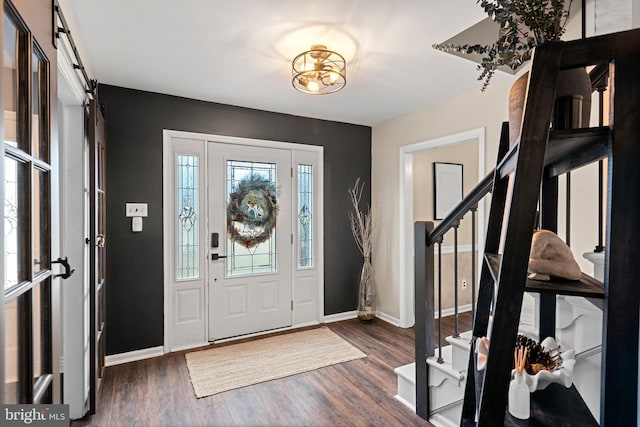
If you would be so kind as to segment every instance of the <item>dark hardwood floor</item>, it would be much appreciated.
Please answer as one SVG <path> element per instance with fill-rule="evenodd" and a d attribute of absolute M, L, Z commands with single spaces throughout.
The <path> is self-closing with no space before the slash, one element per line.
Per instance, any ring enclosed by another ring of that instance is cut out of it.
<path fill-rule="evenodd" d="M 183 351 L 141 361 L 107 367 L 98 401 L 97 413 L 86 419 L 72 422 L 72 426 L 320 426 L 430 426 L 427 422 L 421 419 L 394 398 L 397 390 L 397 379 L 393 369 L 414 361 L 414 330 L 397 328 L 379 319 L 367 325 L 355 319 L 325 325 L 367 354 L 366 358 L 352 361 L 199 399 L 195 397 L 190 381 Z M 460 314 L 460 331 L 469 330 L 469 313 Z M 444 318 L 443 323 L 443 335 L 453 333 L 452 318 Z"/>

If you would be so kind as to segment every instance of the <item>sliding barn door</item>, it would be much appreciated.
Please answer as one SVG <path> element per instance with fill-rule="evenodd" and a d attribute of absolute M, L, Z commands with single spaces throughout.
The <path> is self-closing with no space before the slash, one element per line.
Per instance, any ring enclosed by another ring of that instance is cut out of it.
<path fill-rule="evenodd" d="M 59 280 L 56 276 L 59 267 L 52 268 L 52 229 L 57 231 L 59 224 L 52 222 L 52 212 L 57 200 L 51 196 L 57 184 L 57 139 L 52 140 L 52 130 L 56 124 L 55 111 L 52 101 L 56 99 L 56 56 L 51 37 L 52 2 L 34 1 L 5 2 L 0 9 L 3 15 L 2 28 L 3 54 L 1 58 L 2 104 L 3 116 L 0 129 L 2 161 L 0 168 L 3 183 L 0 194 L 4 199 L 4 214 L 2 248 L 4 257 L 2 267 L 3 288 L 0 313 L 1 379 L 0 402 L 8 404 L 25 403 L 56 403 L 60 402 L 59 330 Z M 41 13 L 49 18 L 43 21 Z"/>
<path fill-rule="evenodd" d="M 104 116 L 95 100 L 89 102 L 87 115 L 88 121 L 89 157 L 90 169 L 89 190 L 91 195 L 90 200 L 90 238 L 86 240 L 90 247 L 90 290 L 91 294 L 90 313 L 91 322 L 90 341 L 91 348 L 90 387 L 90 413 L 96 413 L 96 398 L 100 385 L 105 365 L 106 321 L 105 302 L 106 282 L 105 271 L 107 234 L 105 226 L 106 222 L 106 188 L 105 184 L 106 136 Z"/>

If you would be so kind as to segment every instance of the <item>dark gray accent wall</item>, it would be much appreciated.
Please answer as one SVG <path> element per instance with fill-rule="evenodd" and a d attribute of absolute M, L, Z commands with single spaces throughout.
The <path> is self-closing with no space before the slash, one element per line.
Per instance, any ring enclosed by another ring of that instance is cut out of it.
<path fill-rule="evenodd" d="M 347 191 L 359 176 L 367 182 L 363 203 L 370 202 L 371 164 L 371 127 L 313 119 L 201 101 L 101 84 L 99 88 L 99 102 L 105 105 L 107 129 L 107 338 L 107 354 L 115 354 L 163 345 L 163 268 L 162 165 L 163 129 L 167 129 L 317 145 L 324 147 L 324 231 L 325 315 L 355 310 L 357 305 L 357 285 L 362 259 L 353 240 L 347 215 L 351 208 Z M 144 219 L 143 233 L 131 233 L 131 219 L 125 217 L 125 202 L 148 202 L 149 216 Z"/>

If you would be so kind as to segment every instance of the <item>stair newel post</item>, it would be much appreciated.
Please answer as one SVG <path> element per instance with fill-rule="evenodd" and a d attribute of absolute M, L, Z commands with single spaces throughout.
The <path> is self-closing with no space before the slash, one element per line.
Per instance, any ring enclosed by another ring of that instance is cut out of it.
<path fill-rule="evenodd" d="M 434 298 L 434 245 L 427 245 L 428 237 L 434 228 L 434 223 L 418 221 L 414 226 L 415 280 L 415 350 L 416 372 L 416 414 L 426 420 L 430 413 L 428 393 L 428 371 L 427 358 L 433 356 L 435 352 Z"/>
<path fill-rule="evenodd" d="M 438 357 L 437 362 L 443 365 L 444 361 L 442 357 L 442 243 L 443 239 L 441 236 L 437 242 L 438 246 Z"/>
<path fill-rule="evenodd" d="M 459 219 L 453 224 L 454 234 L 454 331 L 453 338 L 459 338 L 459 302 L 458 289 L 458 231 L 460 223 Z"/>

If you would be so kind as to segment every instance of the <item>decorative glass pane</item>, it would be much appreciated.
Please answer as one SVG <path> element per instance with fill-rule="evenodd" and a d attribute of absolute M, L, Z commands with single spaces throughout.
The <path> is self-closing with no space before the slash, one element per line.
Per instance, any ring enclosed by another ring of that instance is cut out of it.
<path fill-rule="evenodd" d="M 41 306 L 41 301 L 42 295 L 41 291 L 42 283 L 39 283 L 33 286 L 32 292 L 32 324 L 33 332 L 32 336 L 33 344 L 33 373 L 34 383 L 43 374 L 43 370 L 41 354 L 42 350 L 42 344 L 47 341 L 42 328 Z"/>
<path fill-rule="evenodd" d="M 50 373 L 52 368 L 51 363 L 51 340 L 49 339 L 52 325 L 51 322 L 52 315 L 51 310 L 51 277 L 33 286 L 32 292 L 32 307 L 33 347 L 33 378 L 34 382 L 43 375 Z"/>
<path fill-rule="evenodd" d="M 227 212 L 228 237 L 227 242 L 227 274 L 231 276 L 251 274 L 271 273 L 276 271 L 276 257 L 275 224 L 277 211 L 276 188 L 276 165 L 271 163 L 249 162 L 228 160 L 227 165 L 227 198 L 229 202 Z"/>
<path fill-rule="evenodd" d="M 18 92 L 17 48 L 18 34 L 18 29 L 14 22 L 5 14 L 3 18 L 4 34 L 4 43 L 3 52 L 4 62 L 2 70 L 3 74 L 2 78 L 3 82 L 2 93 L 4 104 L 5 143 L 12 146 L 17 147 L 17 127 L 16 122 L 17 118 Z"/>
<path fill-rule="evenodd" d="M 26 208 L 27 204 L 26 197 L 28 193 L 24 187 L 27 182 L 25 174 L 27 169 L 25 164 L 21 163 L 10 157 L 5 157 L 5 179 L 4 186 L 5 192 L 4 215 L 5 251 L 4 256 L 5 276 L 4 290 L 26 279 L 25 259 L 19 259 L 19 253 L 24 256 L 28 243 L 25 242 L 27 225 L 25 219 L 29 217 Z"/>
<path fill-rule="evenodd" d="M 199 206 L 198 157 L 190 155 L 177 155 L 177 162 L 177 245 L 177 279 L 184 279 L 199 278 L 199 221 L 198 212 Z"/>
<path fill-rule="evenodd" d="M 44 161 L 48 161 L 48 135 L 46 131 L 47 115 L 46 100 L 48 99 L 47 90 L 46 71 L 47 63 L 41 59 L 41 56 L 37 53 L 37 49 L 34 45 L 34 52 L 32 56 L 32 100 L 31 104 L 32 114 L 32 152 L 34 156 Z"/>
<path fill-rule="evenodd" d="M 50 228 L 48 215 L 49 209 L 49 196 L 48 173 L 42 170 L 34 169 L 33 174 L 33 204 L 33 251 L 33 272 L 37 273 L 41 271 L 49 269 L 49 228 Z"/>
<path fill-rule="evenodd" d="M 313 178 L 312 165 L 299 164 L 298 167 L 298 261 L 298 267 L 313 267 L 313 238 L 312 234 L 313 226 L 312 218 L 313 206 Z"/>

